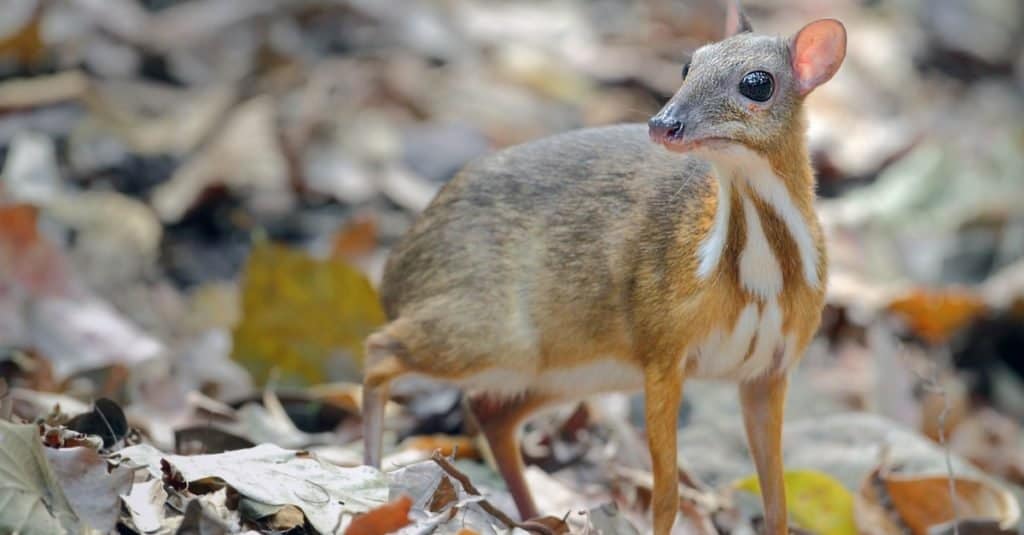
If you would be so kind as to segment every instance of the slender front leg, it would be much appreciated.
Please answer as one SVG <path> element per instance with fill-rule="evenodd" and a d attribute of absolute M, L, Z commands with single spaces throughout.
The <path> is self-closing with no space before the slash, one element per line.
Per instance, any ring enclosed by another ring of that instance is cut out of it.
<path fill-rule="evenodd" d="M 525 419 L 534 411 L 546 403 L 547 399 L 539 396 L 528 394 L 521 397 L 507 400 L 498 400 L 482 397 L 471 400 L 469 405 L 487 441 L 498 469 L 517 507 L 521 520 L 525 521 L 540 516 L 526 482 L 524 474 L 524 465 L 519 445 L 518 432 Z"/>
<path fill-rule="evenodd" d="M 739 391 L 748 443 L 759 479 L 765 518 L 765 534 L 770 535 L 784 535 L 788 533 L 788 518 L 783 480 L 781 437 L 787 379 L 785 374 L 779 373 L 740 384 Z"/>
<path fill-rule="evenodd" d="M 645 414 L 649 448 L 652 460 L 653 486 L 652 508 L 654 531 L 654 535 L 667 535 L 671 532 L 679 507 L 679 488 L 677 456 L 677 430 L 678 414 L 682 393 L 682 373 L 674 369 L 665 370 L 660 368 L 645 370 Z"/>

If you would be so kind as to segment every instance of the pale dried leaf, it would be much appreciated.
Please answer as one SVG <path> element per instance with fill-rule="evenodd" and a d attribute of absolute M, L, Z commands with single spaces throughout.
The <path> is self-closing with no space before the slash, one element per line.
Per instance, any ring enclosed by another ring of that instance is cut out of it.
<path fill-rule="evenodd" d="M 212 477 L 220 478 L 242 495 L 266 504 L 295 505 L 301 508 L 315 529 L 323 533 L 333 533 L 344 515 L 364 512 L 387 501 L 388 490 L 386 481 L 381 473 L 369 467 L 343 468 L 322 462 L 308 454 L 287 450 L 271 445 L 262 445 L 249 449 L 211 455 L 186 456 L 166 455 L 148 445 L 138 445 L 120 451 L 117 455 L 138 464 L 146 466 L 155 477 L 161 477 L 161 460 L 165 460 L 188 481 Z"/>
<path fill-rule="evenodd" d="M 59 380 L 84 370 L 100 368 L 112 364 L 135 365 L 158 356 L 165 350 L 163 344 L 142 331 L 107 303 L 95 296 L 82 296 L 76 299 L 68 298 L 47 298 L 37 301 L 29 311 L 29 327 L 37 348 L 48 358 L 53 366 L 55 377 Z"/>
<path fill-rule="evenodd" d="M 44 452 L 72 508 L 84 524 L 102 532 L 108 532 L 114 529 L 120 510 L 120 495 L 128 491 L 133 475 L 132 471 L 126 468 L 118 468 L 108 473 L 107 463 L 94 449 L 83 447 L 56 449 L 46 448 Z"/>
<path fill-rule="evenodd" d="M 163 221 L 172 223 L 180 220 L 207 188 L 221 184 L 233 190 L 247 193 L 250 200 L 277 209 L 286 208 L 291 196 L 287 164 L 282 152 L 275 123 L 275 110 L 273 100 L 268 97 L 257 97 L 239 106 L 227 120 L 217 139 L 205 148 L 200 154 L 178 169 L 169 181 L 160 185 L 153 193 L 152 204 Z"/>
<path fill-rule="evenodd" d="M 60 178 L 54 142 L 49 136 L 34 132 L 21 132 L 10 144 L 0 178 L 6 196 L 15 201 L 37 204 L 45 204 L 56 196 L 61 188 Z"/>
<path fill-rule="evenodd" d="M 33 425 L 18 425 L 0 420 L 0 505 L 0 532 L 44 535 L 74 530 L 79 522 L 44 455 L 40 441 L 38 428 Z"/>
<path fill-rule="evenodd" d="M 144 482 L 134 484 L 128 494 L 121 497 L 136 529 L 143 533 L 151 533 L 161 530 L 164 524 L 167 493 L 163 486 L 162 480 L 154 478 Z"/>

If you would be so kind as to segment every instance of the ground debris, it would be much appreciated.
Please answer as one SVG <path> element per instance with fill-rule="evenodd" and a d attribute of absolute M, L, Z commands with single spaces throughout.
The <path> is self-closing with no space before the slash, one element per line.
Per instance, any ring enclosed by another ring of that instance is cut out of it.
<path fill-rule="evenodd" d="M 416 1 L 403 0 L 20 0 L 4 6 L 0 29 L 0 470 L 16 487 L 0 488 L 0 532 L 214 533 L 596 534 L 650 532 L 651 477 L 640 398 L 619 393 L 556 408 L 528 422 L 521 434 L 527 478 L 545 517 L 521 520 L 458 390 L 418 378 L 394 384 L 386 407 L 383 472 L 362 466 L 360 405 L 364 339 L 388 319 L 376 290 L 390 249 L 459 169 L 494 149 L 579 127 L 646 121 L 680 86 L 680 69 L 693 50 L 721 36 L 722 2 L 716 0 Z M 1018 0 L 819 3 L 812 0 L 750 0 L 747 10 L 758 32 L 788 34 L 813 17 L 838 17 L 850 30 L 847 61 L 832 81 L 807 99 L 809 134 L 829 259 L 828 303 L 822 325 L 791 383 L 785 444 L 794 531 L 840 532 L 903 529 L 923 533 L 1004 533 L 1024 484 L 1024 408 L 1024 117 L 1024 10 Z M 680 511 L 677 532 L 751 534 L 762 520 L 734 391 L 730 385 L 688 383 L 680 419 Z M 943 504 L 951 478 L 962 514 L 913 508 L 911 502 Z M 886 446 L 892 463 L 880 467 L 877 452 Z"/>

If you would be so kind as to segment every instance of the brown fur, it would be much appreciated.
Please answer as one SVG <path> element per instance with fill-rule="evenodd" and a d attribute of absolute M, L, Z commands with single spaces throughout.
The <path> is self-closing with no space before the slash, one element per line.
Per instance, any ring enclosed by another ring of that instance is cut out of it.
<path fill-rule="evenodd" d="M 381 400 L 388 381 L 410 372 L 457 382 L 493 370 L 521 379 L 602 359 L 617 359 L 642 370 L 651 450 L 655 469 L 655 532 L 662 535 L 670 529 L 678 501 L 675 473 L 675 419 L 684 373 L 696 372 L 690 355 L 715 328 L 729 332 L 751 302 L 763 312 L 767 303 L 744 288 L 738 263 L 748 238 L 743 203 L 749 199 L 781 270 L 783 287 L 778 297 L 783 329 L 801 354 L 817 328 L 824 297 L 826 262 L 823 237 L 813 209 L 814 181 L 804 139 L 803 96 L 793 93 L 789 40 L 742 34 L 697 51 L 688 80 L 658 116 L 686 118 L 688 137 L 733 140 L 762 155 L 782 181 L 809 230 L 818 255 L 818 286 L 808 286 L 795 240 L 774 207 L 754 194 L 743 181 L 732 181 L 730 218 L 721 260 L 707 279 L 698 276 L 699 249 L 712 231 L 720 183 L 708 161 L 691 152 L 674 153 L 650 141 L 644 125 L 624 125 L 575 131 L 507 149 L 472 163 L 445 187 L 391 253 L 382 279 L 381 300 L 391 322 L 368 340 L 367 400 Z M 781 349 L 775 350 L 770 368 L 740 386 L 747 432 L 765 489 L 766 519 L 771 534 L 786 532 L 779 439 L 786 381 Z M 515 417 L 483 423 L 489 438 L 498 437 L 501 468 L 522 512 L 534 512 L 518 466 L 514 427 L 536 406 L 574 397 L 576 392 L 536 392 L 529 390 L 517 398 Z M 746 104 L 734 89 L 737 78 L 751 69 L 770 69 L 779 88 L 770 103 Z M 379 461 L 380 410 L 375 411 L 377 440 L 366 458 Z M 753 353 L 756 340 L 751 341 L 745 357 Z"/>
<path fill-rule="evenodd" d="M 487 368 L 520 369 L 535 372 L 577 364 L 601 356 L 619 357 L 643 365 L 668 358 L 663 367 L 677 366 L 687 347 L 719 325 L 731 325 L 750 298 L 740 287 L 737 261 L 746 240 L 742 210 L 733 209 L 725 253 L 717 271 L 708 283 L 696 279 L 697 249 L 710 230 L 718 186 L 706 162 L 691 156 L 671 153 L 648 142 L 643 126 L 631 125 L 579 131 L 509 149 L 471 166 L 448 184 L 390 256 L 380 293 L 390 319 L 402 319 L 384 330 L 402 345 L 401 358 L 408 370 L 449 380 Z M 810 334 L 815 329 L 823 291 L 803 285 L 792 239 L 773 211 L 758 201 L 762 224 L 783 267 L 786 289 L 781 300 L 786 326 Z M 733 207 L 741 206 L 740 192 L 733 188 Z"/>
<path fill-rule="evenodd" d="M 675 321 L 666 322 L 665 310 L 680 300 L 668 294 L 697 294 L 693 273 L 696 244 L 713 213 L 715 184 L 704 161 L 672 154 L 650 143 L 642 125 L 629 125 L 575 132 L 510 149 L 471 166 L 447 185 L 406 238 L 394 250 L 386 268 L 381 293 L 387 314 L 415 326 L 396 338 L 404 341 L 412 370 L 451 379 L 489 366 L 537 371 L 586 361 L 599 354 L 637 360 L 649 352 L 644 346 L 670 345 L 660 340 L 679 332 Z M 519 327 L 534 336 L 523 340 Z"/>

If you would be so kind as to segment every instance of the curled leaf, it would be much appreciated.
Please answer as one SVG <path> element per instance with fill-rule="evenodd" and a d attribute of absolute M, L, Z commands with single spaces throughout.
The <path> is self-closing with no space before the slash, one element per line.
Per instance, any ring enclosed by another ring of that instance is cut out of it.
<path fill-rule="evenodd" d="M 959 519 L 994 520 L 1004 529 L 1014 526 L 1020 518 L 1019 505 L 1011 492 L 991 482 L 967 477 L 954 477 L 951 486 L 949 477 L 945 475 L 910 475 L 891 473 L 884 464 L 869 474 L 856 498 L 857 521 L 862 531 L 884 535 L 910 532 L 916 535 L 926 535 L 930 528 Z"/>

